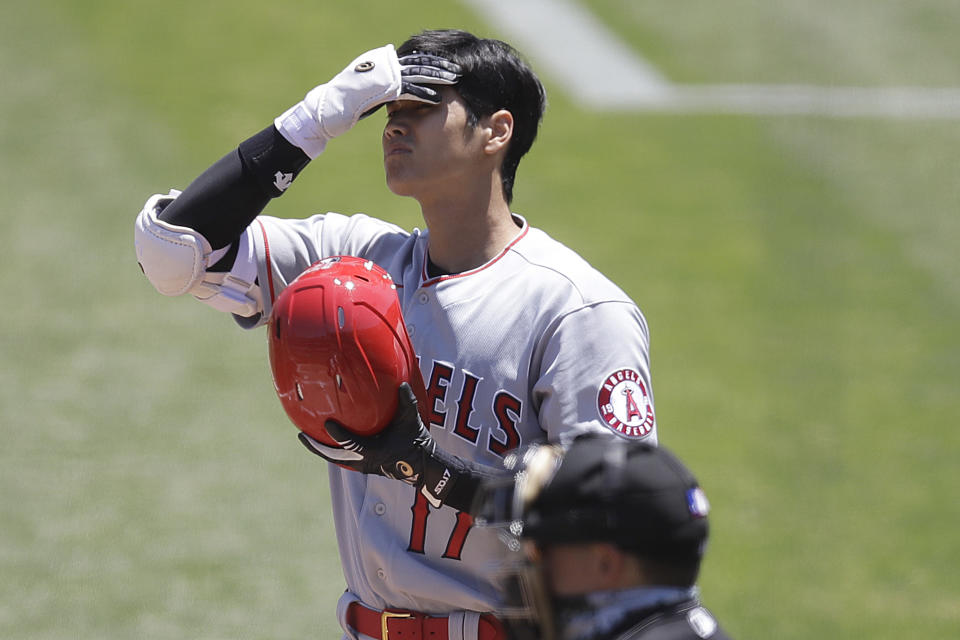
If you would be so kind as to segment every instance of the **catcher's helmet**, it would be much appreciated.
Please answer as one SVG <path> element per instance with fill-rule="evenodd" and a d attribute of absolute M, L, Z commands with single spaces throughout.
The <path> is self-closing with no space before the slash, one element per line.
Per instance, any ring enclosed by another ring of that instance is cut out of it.
<path fill-rule="evenodd" d="M 410 382 L 422 411 L 425 406 L 424 386 L 413 348 L 407 334 L 395 285 L 387 272 L 371 261 L 349 256 L 338 256 L 319 261 L 298 276 L 276 299 L 269 322 L 269 354 L 275 389 L 288 416 L 299 429 L 319 442 L 332 446 L 338 445 L 327 433 L 324 425 L 327 420 L 334 420 L 359 435 L 373 435 L 389 424 L 397 408 L 397 389 L 402 382 Z"/>
<path fill-rule="evenodd" d="M 593 607 L 595 602 L 584 598 L 560 597 L 552 591 L 542 550 L 552 545 L 608 543 L 663 567 L 654 579 L 670 579 L 659 586 L 693 587 L 707 541 L 709 504 L 693 473 L 670 451 L 643 441 L 629 441 L 605 434 L 588 433 L 564 445 L 541 443 L 510 452 L 503 460 L 507 475 L 485 479 L 472 510 L 478 525 L 497 528 L 506 548 L 500 576 L 502 599 L 497 612 L 507 625 L 510 637 L 519 640 L 549 640 L 563 636 L 562 630 L 584 606 Z"/>
<path fill-rule="evenodd" d="M 545 545 L 596 542 L 608 542 L 637 553 L 651 553 L 673 560 L 700 559 L 708 536 L 708 502 L 692 472 L 667 448 L 640 441 L 632 442 L 595 433 L 584 433 L 567 445 L 536 445 L 510 454 L 503 461 L 512 474 L 485 482 L 474 510 L 482 521 L 513 523 L 520 538 Z"/>

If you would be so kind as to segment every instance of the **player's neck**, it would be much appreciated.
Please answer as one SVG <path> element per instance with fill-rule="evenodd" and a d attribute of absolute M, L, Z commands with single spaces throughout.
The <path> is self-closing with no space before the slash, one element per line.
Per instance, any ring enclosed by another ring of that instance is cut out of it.
<path fill-rule="evenodd" d="M 520 230 L 513 218 L 509 206 L 498 190 L 494 196 L 479 195 L 468 198 L 461 197 L 435 202 L 421 202 L 423 216 L 429 230 L 429 257 L 436 266 L 446 273 L 458 273 L 479 267 L 493 259 L 519 234 Z"/>

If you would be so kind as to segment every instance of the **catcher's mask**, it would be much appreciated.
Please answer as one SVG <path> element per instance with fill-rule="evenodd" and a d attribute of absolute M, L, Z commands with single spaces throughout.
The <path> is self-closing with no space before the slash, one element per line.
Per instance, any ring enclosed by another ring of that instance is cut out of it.
<path fill-rule="evenodd" d="M 699 567 L 708 534 L 707 513 L 710 507 L 694 476 L 669 450 L 643 442 L 628 441 L 609 435 L 587 434 L 576 439 L 566 446 L 542 444 L 509 453 L 503 460 L 509 474 L 483 483 L 474 510 L 477 525 L 496 527 L 509 552 L 501 577 L 503 604 L 499 611 L 513 636 L 522 640 L 537 638 L 551 640 L 563 634 L 563 621 L 575 599 L 557 597 L 551 593 L 541 561 L 541 549 L 553 544 L 610 543 L 636 555 L 653 557 L 670 564 Z"/>
<path fill-rule="evenodd" d="M 540 554 L 536 541 L 524 535 L 525 520 L 533 503 L 551 480 L 562 458 L 563 450 L 559 445 L 533 444 L 525 448 L 509 453 L 502 462 L 509 474 L 486 480 L 477 497 L 475 522 L 476 526 L 496 528 L 506 550 L 497 576 L 502 598 L 496 612 L 507 628 L 509 637 L 519 640 L 554 640 L 557 636 L 556 613 L 540 560 Z"/>
<path fill-rule="evenodd" d="M 414 351 L 407 334 L 395 285 L 389 274 L 371 261 L 349 256 L 337 256 L 318 261 L 287 286 L 274 303 L 268 326 L 269 355 L 275 389 L 287 414 L 296 427 L 319 442 L 332 446 L 338 445 L 326 432 L 325 421 L 333 420 L 359 435 L 374 435 L 388 424 L 397 409 L 397 389 L 402 382 L 410 383 L 421 407 L 426 407 L 424 387 Z"/>

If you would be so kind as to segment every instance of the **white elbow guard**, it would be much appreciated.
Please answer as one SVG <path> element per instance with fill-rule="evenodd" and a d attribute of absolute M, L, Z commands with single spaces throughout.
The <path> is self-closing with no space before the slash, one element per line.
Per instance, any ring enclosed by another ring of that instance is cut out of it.
<path fill-rule="evenodd" d="M 241 239 L 241 252 L 230 273 L 209 273 L 207 269 L 225 255 L 230 246 L 214 251 L 208 240 L 195 230 L 159 220 L 158 214 L 181 193 L 173 189 L 168 195 L 157 194 L 148 199 L 137 218 L 135 226 L 135 243 L 137 259 L 145 275 L 158 292 L 169 297 L 190 293 L 199 300 L 219 310 L 250 317 L 260 310 L 259 291 L 256 285 L 256 260 L 251 258 L 252 248 L 245 233 Z"/>
<path fill-rule="evenodd" d="M 135 243 L 137 259 L 146 277 L 161 294 L 168 296 L 178 296 L 189 292 L 202 280 L 207 268 L 212 263 L 208 260 L 214 252 L 210 244 L 201 234 L 190 228 L 170 224 L 159 219 L 158 214 L 181 193 L 172 189 L 168 195 L 156 194 L 148 199 L 136 220 L 135 229 Z"/>
<path fill-rule="evenodd" d="M 257 284 L 257 263 L 254 246 L 249 233 L 245 231 L 239 238 L 238 254 L 229 273 L 207 272 L 202 280 L 190 291 L 196 299 L 220 311 L 232 313 L 244 317 L 250 317 L 262 311 L 259 286 Z"/>

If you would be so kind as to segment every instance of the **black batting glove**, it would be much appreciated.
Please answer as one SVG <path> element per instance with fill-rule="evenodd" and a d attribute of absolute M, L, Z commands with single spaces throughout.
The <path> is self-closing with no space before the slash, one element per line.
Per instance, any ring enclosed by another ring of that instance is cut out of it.
<path fill-rule="evenodd" d="M 417 408 L 416 398 L 409 384 L 403 382 L 398 389 L 398 408 L 391 422 L 378 434 L 371 436 L 361 436 L 354 434 L 335 421 L 326 421 L 325 428 L 330 437 L 337 441 L 340 447 L 331 447 L 321 443 L 302 432 L 298 434 L 300 440 L 308 450 L 331 462 L 352 470 L 397 479 L 417 487 L 435 507 L 439 507 L 452 488 L 457 477 L 456 471 L 438 457 L 436 444 L 421 420 Z"/>

